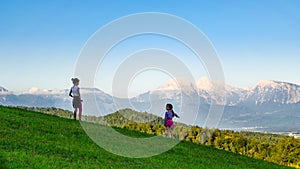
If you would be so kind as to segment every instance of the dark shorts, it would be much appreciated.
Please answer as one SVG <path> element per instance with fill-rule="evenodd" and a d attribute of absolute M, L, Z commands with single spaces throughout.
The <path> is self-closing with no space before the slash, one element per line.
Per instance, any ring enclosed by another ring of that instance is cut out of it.
<path fill-rule="evenodd" d="M 78 96 L 74 96 L 73 99 L 73 108 L 80 108 L 81 106 L 81 101 L 79 97 Z"/>

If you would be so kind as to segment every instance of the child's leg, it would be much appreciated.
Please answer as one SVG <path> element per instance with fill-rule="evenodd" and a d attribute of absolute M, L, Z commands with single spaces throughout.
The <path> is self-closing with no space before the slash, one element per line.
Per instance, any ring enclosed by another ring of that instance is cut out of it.
<path fill-rule="evenodd" d="M 165 136 L 169 137 L 168 136 L 168 127 L 166 125 Z"/>
<path fill-rule="evenodd" d="M 171 138 L 171 133 L 172 135 L 171 131 L 172 132 L 170 127 L 167 127 L 167 137 Z"/>
<path fill-rule="evenodd" d="M 74 120 L 76 120 L 77 108 L 74 108 Z"/>
<path fill-rule="evenodd" d="M 173 128 L 174 127 L 170 128 L 170 134 L 173 139 Z"/>
<path fill-rule="evenodd" d="M 79 119 L 81 122 L 82 110 L 82 104 L 80 102 L 79 113 Z"/>
<path fill-rule="evenodd" d="M 169 127 L 167 127 L 166 136 L 169 137 Z"/>

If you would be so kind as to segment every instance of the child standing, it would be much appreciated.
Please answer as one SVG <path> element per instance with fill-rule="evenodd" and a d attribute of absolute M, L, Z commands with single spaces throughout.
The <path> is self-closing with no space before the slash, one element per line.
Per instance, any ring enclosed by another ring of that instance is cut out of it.
<path fill-rule="evenodd" d="M 69 96 L 73 98 L 73 102 L 71 103 L 73 103 L 74 113 L 74 119 L 76 120 L 77 109 L 79 109 L 79 121 L 81 121 L 82 111 L 82 106 L 81 102 L 82 102 L 80 94 L 80 89 L 78 85 L 79 85 L 79 79 L 77 78 L 72 78 L 73 85 L 70 90 L 69 95 Z"/>
<path fill-rule="evenodd" d="M 167 129 L 167 137 L 170 137 L 171 139 L 172 135 L 172 131 L 174 127 L 174 125 L 172 119 L 174 116 L 178 118 L 180 117 L 175 113 L 174 113 L 172 104 L 166 104 L 166 108 L 167 112 L 165 113 L 164 124 Z"/>

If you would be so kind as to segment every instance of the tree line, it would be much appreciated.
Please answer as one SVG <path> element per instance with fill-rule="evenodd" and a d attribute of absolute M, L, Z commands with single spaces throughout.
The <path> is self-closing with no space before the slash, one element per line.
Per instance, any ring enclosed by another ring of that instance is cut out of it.
<path fill-rule="evenodd" d="M 289 137 L 280 135 L 267 134 L 243 131 L 244 132 L 237 132 L 229 130 L 225 130 L 202 128 L 195 126 L 190 127 L 184 126 L 176 126 L 173 131 L 173 136 L 178 139 L 208 146 L 212 146 L 216 148 L 251 157 L 264 160 L 270 162 L 278 163 L 278 164 L 300 168 L 300 140 L 293 137 Z M 150 134 L 160 135 L 164 135 L 165 131 L 165 127 L 161 124 L 140 123 L 132 122 L 128 122 L 120 127 L 147 133 Z"/>

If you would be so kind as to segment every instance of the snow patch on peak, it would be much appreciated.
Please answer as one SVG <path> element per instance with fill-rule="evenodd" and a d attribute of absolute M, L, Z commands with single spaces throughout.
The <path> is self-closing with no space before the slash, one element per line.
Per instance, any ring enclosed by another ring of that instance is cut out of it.
<path fill-rule="evenodd" d="M 163 84 L 157 87 L 159 88 L 155 89 L 154 90 L 162 91 L 160 90 L 178 90 L 180 89 L 179 85 L 176 80 L 172 79 L 171 79 L 167 81 Z"/>
<path fill-rule="evenodd" d="M 0 92 L 8 92 L 8 90 L 7 90 L 3 87 L 0 86 Z"/>
<path fill-rule="evenodd" d="M 241 89 L 245 91 L 249 91 L 253 90 L 253 86 L 248 86 L 241 88 Z"/>
<path fill-rule="evenodd" d="M 278 86 L 279 85 L 278 82 L 271 80 L 262 80 L 258 82 L 257 86 L 260 87 L 273 87 L 273 88 Z"/>
<path fill-rule="evenodd" d="M 298 86 L 298 85 L 286 82 L 277 81 L 273 80 L 263 80 L 259 81 L 259 83 L 254 87 L 252 88 L 271 88 L 275 89 L 286 88 L 299 88 L 300 86 Z"/>
<path fill-rule="evenodd" d="M 178 78 L 174 79 L 171 79 L 169 80 L 165 83 L 161 85 L 156 89 L 155 90 L 155 91 L 159 90 L 157 91 L 166 90 L 176 90 L 191 91 L 189 90 L 197 91 L 196 89 L 196 85 L 192 82 L 190 80 L 183 78 Z"/>
<path fill-rule="evenodd" d="M 196 84 L 198 89 L 209 91 L 211 91 L 213 88 L 213 84 L 211 80 L 207 77 L 203 77 L 199 79 Z"/>
<path fill-rule="evenodd" d="M 233 90 L 237 90 L 237 88 L 224 84 L 226 83 L 222 80 L 210 80 L 210 79 L 206 77 L 201 77 L 197 82 L 197 87 L 199 90 L 203 90 L 208 92 L 219 93 L 224 93 L 225 89 L 227 92 L 227 90 L 231 91 Z"/>
<path fill-rule="evenodd" d="M 6 95 L 12 93 L 10 92 L 6 89 L 5 88 L 0 86 L 0 94 L 2 95 Z"/>
<path fill-rule="evenodd" d="M 30 94 L 37 93 L 37 92 L 41 92 L 43 90 L 41 90 L 36 87 L 34 87 L 30 88 L 27 92 Z M 26 92 L 25 90 L 24 92 Z"/>

